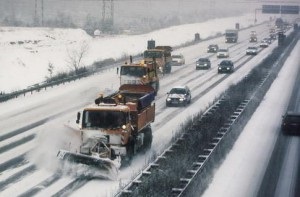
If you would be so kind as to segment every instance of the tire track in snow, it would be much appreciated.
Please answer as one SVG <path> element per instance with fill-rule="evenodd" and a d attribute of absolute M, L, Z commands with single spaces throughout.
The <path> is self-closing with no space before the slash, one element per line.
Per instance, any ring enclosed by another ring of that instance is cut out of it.
<path fill-rule="evenodd" d="M 0 154 L 5 152 L 15 147 L 26 143 L 34 139 L 36 135 L 35 134 L 31 134 L 33 135 L 30 135 L 19 140 L 15 141 L 0 148 Z"/>
<path fill-rule="evenodd" d="M 20 197 L 30 197 L 35 195 L 42 190 L 51 185 L 57 181 L 61 178 L 61 174 L 57 172 L 58 173 L 56 173 L 52 176 L 43 181 L 34 187 L 30 189 L 21 195 L 18 196 Z"/>
<path fill-rule="evenodd" d="M 37 169 L 35 165 L 31 165 L 29 166 L 23 170 L 15 174 L 8 178 L 4 181 L 0 182 L 0 191 L 2 191 L 6 188 L 11 184 L 15 183 L 20 180 L 27 175 L 30 174 Z"/>

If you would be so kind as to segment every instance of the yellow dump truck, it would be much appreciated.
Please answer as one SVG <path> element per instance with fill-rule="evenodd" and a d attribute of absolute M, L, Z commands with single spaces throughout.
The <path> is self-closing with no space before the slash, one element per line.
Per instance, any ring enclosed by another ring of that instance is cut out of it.
<path fill-rule="evenodd" d="M 158 71 L 163 74 L 166 74 L 171 73 L 172 63 L 172 56 L 171 58 L 172 47 L 170 46 L 157 46 L 153 49 L 148 49 L 144 51 L 144 62 L 146 63 L 151 62 L 155 62 L 157 66 Z"/>

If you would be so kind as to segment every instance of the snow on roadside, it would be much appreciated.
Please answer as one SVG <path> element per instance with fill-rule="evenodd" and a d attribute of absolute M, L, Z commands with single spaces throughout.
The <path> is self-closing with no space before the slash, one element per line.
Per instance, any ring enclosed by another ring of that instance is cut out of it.
<path fill-rule="evenodd" d="M 295 68 L 299 69 L 300 42 L 298 42 L 295 48 L 285 64 L 283 68 L 267 93 L 264 99 L 246 126 L 230 152 L 220 167 L 215 174 L 211 184 L 203 196 L 205 197 L 216 196 L 241 196 L 248 197 L 256 196 L 269 160 L 278 135 L 282 116 L 287 108 L 297 74 Z M 280 90 L 285 90 L 284 93 Z"/>

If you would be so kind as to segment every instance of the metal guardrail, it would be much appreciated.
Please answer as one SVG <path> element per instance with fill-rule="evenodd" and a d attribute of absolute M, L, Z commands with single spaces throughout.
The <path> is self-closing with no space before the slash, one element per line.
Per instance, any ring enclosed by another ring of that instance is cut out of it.
<path fill-rule="evenodd" d="M 280 56 L 276 63 L 272 66 L 273 70 L 267 74 L 267 76 L 260 82 L 259 86 L 250 99 L 251 100 L 246 100 L 241 103 L 234 115 L 230 117 L 227 128 L 226 126 L 220 129 L 217 136 L 212 140 L 210 146 L 207 150 L 207 155 L 199 155 L 199 158 L 204 158 L 202 163 L 195 162 L 197 169 L 191 169 L 195 170 L 195 174 L 189 179 L 183 177 L 180 181 L 184 184 L 182 188 L 173 188 L 172 190 L 176 196 L 180 197 L 183 196 L 193 196 L 194 191 L 201 187 L 201 178 L 203 181 L 203 176 L 207 176 L 207 172 L 203 169 L 210 163 L 214 167 L 213 161 L 221 155 L 225 155 L 228 151 L 228 147 L 233 145 L 235 141 L 241 132 L 243 127 L 247 124 L 249 118 L 254 112 L 260 103 L 263 99 L 266 93 L 272 84 L 281 68 L 288 57 L 290 53 L 296 44 L 299 37 L 299 32 L 292 41 L 292 42 L 284 52 Z M 196 196 L 200 196 L 198 192 Z"/>
<path fill-rule="evenodd" d="M 22 90 L 16 91 L 6 94 L 1 94 L 0 97 L 0 102 L 2 102 L 24 95 L 24 96 L 29 93 L 31 94 L 34 92 L 38 92 L 43 89 L 45 89 L 46 91 L 47 88 L 55 86 L 79 79 L 90 75 L 94 73 L 91 72 L 86 72 L 78 75 L 70 76 L 60 80 L 49 82 L 43 82 L 39 84 L 36 84 L 32 86 Z"/>
<path fill-rule="evenodd" d="M 112 59 L 108 59 L 100 62 L 96 62 L 92 65 L 86 68 L 86 71 L 79 74 L 68 76 L 62 79 L 50 81 L 49 82 L 45 81 L 40 83 L 35 84 L 27 88 L 20 90 L 8 93 L 7 94 L 3 93 L 0 94 L 0 103 L 11 99 L 18 98 L 18 97 L 23 95 L 24 96 L 27 94 L 33 94 L 33 92 L 38 92 L 45 88 L 45 90 L 48 88 L 71 82 L 71 81 L 75 81 L 82 78 L 87 77 L 103 70 L 107 68 L 107 66 L 111 66 L 117 63 L 119 63 L 124 60 L 120 60 L 116 61 Z"/>
<path fill-rule="evenodd" d="M 240 104 L 217 134 L 211 141 L 204 150 L 202 154 L 198 155 L 198 159 L 191 164 L 192 168 L 186 171 L 186 176 L 181 178 L 178 187 L 172 188 L 172 194 L 175 196 L 191 196 L 195 195 L 194 191 L 201 190 L 203 191 L 207 184 L 207 177 L 209 177 L 214 166 L 217 165 L 215 161 L 220 161 L 233 145 L 246 123 L 260 103 L 269 88 L 273 82 L 288 56 L 298 40 L 299 32 L 291 41 L 291 43 L 279 56 L 276 62 L 271 64 L 271 69 L 261 81 L 258 85 L 258 87 L 249 99 L 244 100 Z M 168 155 L 175 151 L 176 146 L 179 146 L 189 132 L 187 132 L 177 139 L 177 141 L 168 148 L 149 165 L 134 179 L 123 188 L 116 196 L 133 196 L 134 190 L 142 184 L 146 177 L 151 175 L 152 171 L 160 167 L 159 163 L 167 158 Z M 222 99 L 208 109 L 206 113 L 214 113 L 212 112 L 222 100 Z M 269 60 L 266 59 L 260 64 L 262 65 Z M 272 53 L 268 58 L 273 58 Z M 197 196 L 200 196 L 199 192 L 197 192 Z"/>

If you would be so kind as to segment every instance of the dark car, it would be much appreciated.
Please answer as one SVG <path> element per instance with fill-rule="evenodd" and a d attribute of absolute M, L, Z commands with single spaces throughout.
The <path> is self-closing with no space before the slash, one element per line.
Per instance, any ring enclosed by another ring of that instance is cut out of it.
<path fill-rule="evenodd" d="M 271 41 L 272 40 L 276 40 L 277 38 L 277 37 L 276 33 L 271 33 L 270 36 Z"/>
<path fill-rule="evenodd" d="M 295 112 L 289 111 L 283 116 L 282 121 L 281 128 L 285 135 L 286 134 L 300 134 L 300 112 Z"/>
<path fill-rule="evenodd" d="M 251 36 L 249 40 L 249 42 L 257 42 L 257 37 L 255 36 Z"/>
<path fill-rule="evenodd" d="M 201 69 L 210 69 L 211 67 L 211 60 L 210 62 L 209 58 L 199 58 L 196 62 L 196 70 Z"/>
<path fill-rule="evenodd" d="M 191 94 L 190 89 L 186 86 L 176 86 L 171 89 L 170 92 L 167 93 L 166 104 L 167 108 L 169 106 L 185 106 L 191 102 Z"/>
<path fill-rule="evenodd" d="M 221 61 L 218 65 L 218 73 L 232 73 L 234 70 L 234 65 L 232 61 L 230 60 L 225 60 Z"/>
<path fill-rule="evenodd" d="M 212 44 L 208 46 L 207 51 L 209 53 L 216 53 L 217 52 L 219 48 L 217 44 Z"/>
<path fill-rule="evenodd" d="M 268 37 L 269 38 L 265 38 L 262 40 L 266 42 L 270 45 L 272 43 L 272 39 Z"/>

